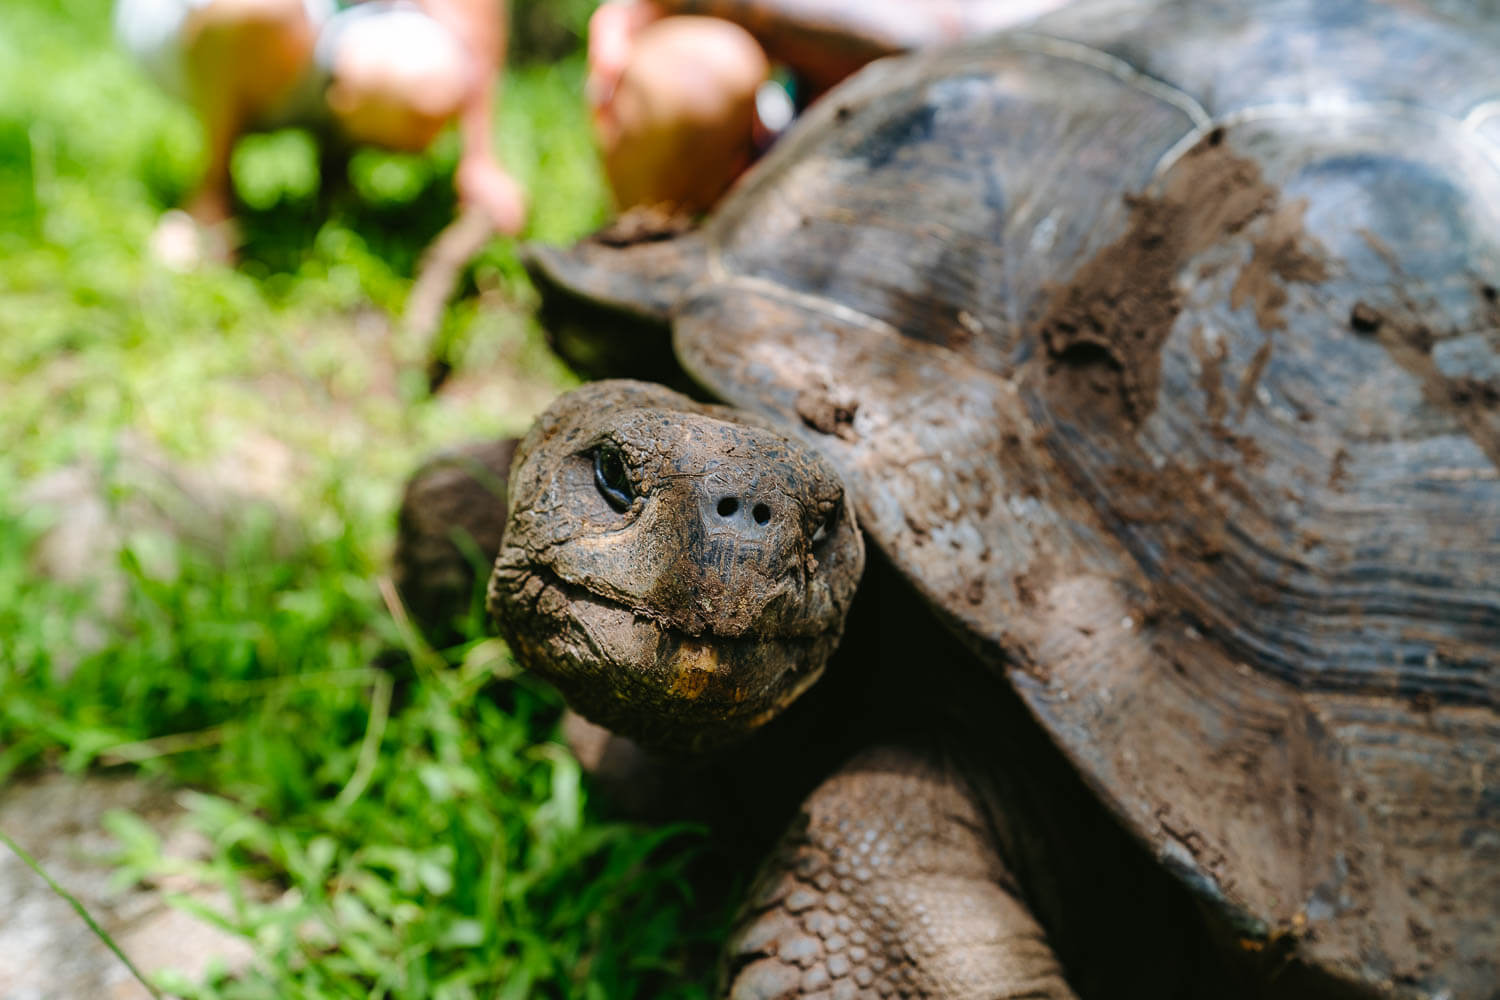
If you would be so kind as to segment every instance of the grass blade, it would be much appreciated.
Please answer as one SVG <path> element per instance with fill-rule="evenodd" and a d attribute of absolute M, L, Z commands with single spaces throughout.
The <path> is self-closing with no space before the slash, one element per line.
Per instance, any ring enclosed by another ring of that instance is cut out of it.
<path fill-rule="evenodd" d="M 92 931 L 126 967 L 155 1000 L 163 1000 L 163 996 L 152 984 L 116 943 L 106 930 L 100 926 L 77 898 L 53 879 L 33 856 L 0 829 L 0 841 L 46 882 L 50 889 L 69 904 Z"/>

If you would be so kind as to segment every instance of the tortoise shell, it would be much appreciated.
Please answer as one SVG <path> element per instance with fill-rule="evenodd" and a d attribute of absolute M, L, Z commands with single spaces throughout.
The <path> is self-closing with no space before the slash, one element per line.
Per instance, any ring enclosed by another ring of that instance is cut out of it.
<path fill-rule="evenodd" d="M 697 232 L 659 243 L 540 252 L 532 264 L 543 280 L 643 317 L 669 320 L 680 364 L 715 396 L 770 417 L 827 455 L 846 478 L 868 536 L 1017 691 L 1088 782 L 1167 867 L 1228 916 L 1249 949 L 1286 944 L 1342 980 L 1486 996 L 1500 977 L 1500 29 L 1458 9 L 1340 0 L 1285 0 L 1264 4 L 1114 1 L 1080 4 L 983 43 L 877 63 L 823 99 Z"/>

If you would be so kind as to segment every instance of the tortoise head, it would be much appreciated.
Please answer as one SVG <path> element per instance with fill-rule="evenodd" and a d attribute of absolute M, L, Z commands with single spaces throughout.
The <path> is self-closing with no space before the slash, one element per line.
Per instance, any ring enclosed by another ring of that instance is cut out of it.
<path fill-rule="evenodd" d="M 560 398 L 538 421 L 519 447 L 511 477 L 511 510 L 489 592 L 489 608 L 518 658 L 555 684 L 580 713 L 651 748 L 699 749 L 731 741 L 775 715 L 817 680 L 837 643 L 861 572 L 864 549 L 839 477 L 820 455 L 729 409 L 702 405 L 671 391 L 642 383 L 617 381 L 592 384 Z"/>

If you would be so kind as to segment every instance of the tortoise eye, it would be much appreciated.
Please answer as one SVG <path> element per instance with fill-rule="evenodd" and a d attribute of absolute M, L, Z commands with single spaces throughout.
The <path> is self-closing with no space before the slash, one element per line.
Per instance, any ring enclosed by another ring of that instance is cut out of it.
<path fill-rule="evenodd" d="M 623 513 L 629 508 L 637 494 L 628 476 L 622 456 L 616 448 L 608 444 L 598 446 L 594 451 L 594 481 L 599 492 L 614 510 Z"/>
<path fill-rule="evenodd" d="M 842 503 L 836 503 L 833 507 L 819 524 L 812 537 L 811 544 L 816 547 L 826 542 L 836 531 L 842 507 Z"/>

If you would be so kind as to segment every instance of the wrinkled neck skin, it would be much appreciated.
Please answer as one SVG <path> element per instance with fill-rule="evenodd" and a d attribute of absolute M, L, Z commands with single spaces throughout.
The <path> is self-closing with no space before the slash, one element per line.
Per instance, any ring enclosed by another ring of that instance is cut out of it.
<path fill-rule="evenodd" d="M 703 405 L 655 385 L 621 381 L 596 383 L 566 395 L 543 415 L 521 444 L 512 470 L 510 515 L 490 588 L 489 607 L 516 656 L 528 667 L 553 682 L 579 713 L 654 750 L 704 750 L 734 741 L 776 715 L 815 681 L 838 643 L 863 564 L 863 546 L 839 477 L 821 456 L 730 409 Z"/>

